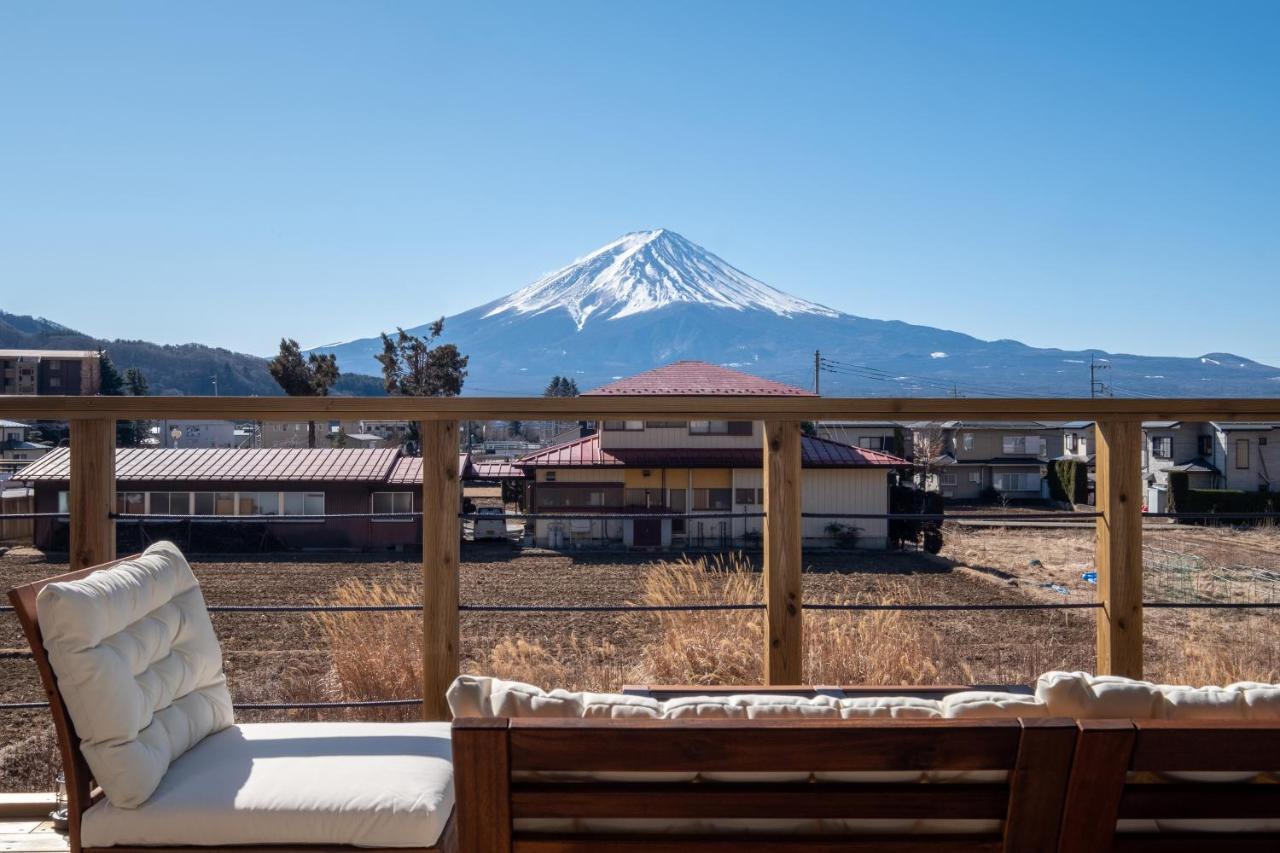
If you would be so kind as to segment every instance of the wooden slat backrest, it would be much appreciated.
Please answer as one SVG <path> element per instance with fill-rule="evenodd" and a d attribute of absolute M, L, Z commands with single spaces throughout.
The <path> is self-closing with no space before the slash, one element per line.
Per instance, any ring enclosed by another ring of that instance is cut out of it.
<path fill-rule="evenodd" d="M 1181 781 L 1175 774 L 1153 782 L 1148 774 L 1188 772 L 1229 772 L 1270 771 L 1280 769 L 1280 723 L 1253 721 L 1082 721 L 1065 807 L 1059 850 L 1063 853 L 1115 850 L 1186 851 L 1206 849 L 1280 850 L 1280 832 L 1203 832 L 1184 827 L 1172 832 L 1116 834 L 1117 820 L 1228 820 L 1275 819 L 1280 816 L 1280 784 L 1219 781 Z M 1143 774 L 1132 782 L 1129 773 Z"/>
<path fill-rule="evenodd" d="M 974 722 L 931 720 L 868 721 L 860 720 L 630 720 L 512 719 L 509 732 L 512 771 L 576 770 L 598 772 L 644 769 L 667 772 L 738 772 L 1010 769 L 1014 766 L 1021 729 L 1017 720 Z"/>
<path fill-rule="evenodd" d="M 454 722 L 454 757 L 461 849 L 473 853 L 500 851 L 649 850 L 754 850 L 785 851 L 852 850 L 1042 850 L 1054 847 L 1077 732 L 1072 720 L 685 720 L 461 719 Z M 733 820 L 762 817 L 785 819 L 907 820 L 930 819 L 1004 821 L 1004 834 L 839 836 L 763 836 L 743 833 L 692 837 L 648 835 L 638 839 L 599 835 L 546 835 L 512 832 L 514 819 L 600 819 Z M 537 774 L 559 772 L 804 773 L 804 781 L 555 782 Z M 952 782 L 944 784 L 809 781 L 808 773 L 904 771 L 999 770 L 1009 772 L 1009 782 Z"/>
<path fill-rule="evenodd" d="M 69 817 L 69 834 L 72 853 L 78 853 L 79 847 L 81 815 L 95 800 L 91 774 L 79 746 L 80 742 L 62 699 L 44 644 L 37 613 L 37 599 L 40 591 L 50 583 L 74 581 L 137 556 L 133 555 L 100 565 L 36 581 L 10 590 L 8 595 L 33 654 L 50 706 L 67 786 Z"/>

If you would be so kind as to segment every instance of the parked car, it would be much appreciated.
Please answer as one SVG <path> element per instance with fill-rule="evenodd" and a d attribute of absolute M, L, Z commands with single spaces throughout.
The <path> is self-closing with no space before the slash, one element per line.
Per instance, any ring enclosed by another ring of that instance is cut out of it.
<path fill-rule="evenodd" d="M 488 507 L 478 507 L 475 512 L 476 518 L 470 521 L 472 538 L 475 542 L 484 539 L 505 539 L 509 538 L 505 509 L 501 507 L 486 506 Z"/>

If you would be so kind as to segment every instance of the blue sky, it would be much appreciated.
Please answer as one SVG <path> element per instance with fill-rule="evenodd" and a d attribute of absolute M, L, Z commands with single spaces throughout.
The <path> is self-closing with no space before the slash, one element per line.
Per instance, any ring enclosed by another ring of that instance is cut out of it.
<path fill-rule="evenodd" d="M 668 226 L 774 286 L 855 314 L 916 322 L 1040 345 L 1177 355 L 1225 350 L 1280 365 L 1280 3 L 659 3 L 16 3 L 0 4 L 0 309 L 44 315 L 100 336 L 207 342 L 265 355 L 284 334 L 315 345 L 462 311 L 510 291 L 627 231 Z"/>

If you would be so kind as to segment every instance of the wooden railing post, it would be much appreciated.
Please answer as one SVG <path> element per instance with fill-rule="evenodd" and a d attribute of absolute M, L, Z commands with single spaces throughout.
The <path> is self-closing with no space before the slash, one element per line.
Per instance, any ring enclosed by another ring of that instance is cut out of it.
<path fill-rule="evenodd" d="M 454 421 L 424 421 L 419 423 L 422 451 L 423 507 L 423 714 L 425 720 L 447 720 L 451 717 L 444 694 L 459 671 L 459 598 L 460 498 L 458 424 Z"/>
<path fill-rule="evenodd" d="M 111 517 L 115 503 L 115 460 L 116 422 L 109 418 L 70 420 L 70 493 L 69 497 L 70 555 L 70 570 L 75 571 L 111 561 L 116 557 L 115 521 Z"/>
<path fill-rule="evenodd" d="M 801 425 L 794 421 L 765 421 L 764 426 L 764 455 L 763 478 L 765 496 L 764 543 L 764 586 L 766 601 L 764 675 L 766 684 L 800 684 L 802 680 L 802 608 Z"/>
<path fill-rule="evenodd" d="M 1096 564 L 1098 595 L 1102 606 L 1097 612 L 1097 669 L 1099 673 L 1139 678 L 1143 677 L 1143 580 L 1141 467 L 1142 437 L 1141 422 L 1133 420 L 1113 420 L 1096 423 L 1097 446 L 1095 495 L 1099 517 L 1096 524 Z"/>

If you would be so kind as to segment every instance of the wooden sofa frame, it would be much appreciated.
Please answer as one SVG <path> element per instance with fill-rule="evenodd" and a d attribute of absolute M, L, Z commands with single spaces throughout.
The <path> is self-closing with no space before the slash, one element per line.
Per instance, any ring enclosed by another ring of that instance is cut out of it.
<path fill-rule="evenodd" d="M 460 852 L 467 853 L 678 853 L 682 851 L 753 851 L 775 853 L 835 853 L 839 851 L 1042 851 L 1055 849 L 1076 740 L 1076 723 L 1067 719 L 991 720 L 627 720 L 489 718 L 454 720 L 453 747 Z M 797 836 L 742 833 L 708 835 L 621 835 L 557 834 L 513 831 L 513 821 L 528 818 L 607 818 L 730 819 L 756 818 L 979 819 L 1003 821 L 1001 833 Z M 670 782 L 636 783 L 524 781 L 524 773 L 541 771 L 718 772 L 901 771 L 905 770 L 1008 771 L 1008 781 L 923 784 L 808 782 Z"/>
<path fill-rule="evenodd" d="M 36 601 L 40 590 L 49 583 L 78 580 L 92 573 L 138 556 L 133 555 L 97 566 L 44 579 L 9 590 L 8 596 L 32 650 L 52 715 L 66 782 L 68 806 L 68 829 L 70 853 L 168 853 L 184 851 L 205 853 L 221 849 L 244 853 L 353 853 L 371 849 L 345 845 L 238 845 L 222 848 L 197 845 L 178 847 L 127 847 L 87 848 L 80 846 L 82 815 L 104 795 L 93 781 L 91 772 L 80 748 L 74 725 L 64 704 L 44 644 L 37 617 Z M 419 848 L 393 848 L 399 853 L 457 853 L 457 836 L 452 815 L 434 846 Z"/>
<path fill-rule="evenodd" d="M 1116 819 L 1280 818 L 1280 785 L 1128 780 L 1132 772 L 1270 770 L 1280 765 L 1280 724 L 1247 722 L 1079 721 L 1061 718 L 979 721 L 953 720 L 627 720 L 488 718 L 454 720 L 453 749 L 460 853 L 792 853 L 968 851 L 1183 853 L 1208 850 L 1280 851 L 1280 832 L 1174 832 L 1115 834 Z M 642 836 L 525 832 L 513 829 L 513 821 L 528 818 L 760 818 L 998 819 L 1004 821 L 1000 833 L 867 835 L 651 834 Z M 606 772 L 682 772 L 895 771 L 1009 770 L 1007 782 L 890 783 L 778 782 L 602 782 L 532 781 L 527 774 L 541 771 Z"/>
<path fill-rule="evenodd" d="M 1280 832 L 1204 832 L 1116 833 L 1116 821 L 1155 819 L 1207 820 L 1218 819 L 1280 819 L 1280 783 L 1245 784 L 1205 781 L 1150 782 L 1150 775 L 1172 772 L 1274 771 L 1280 767 L 1280 723 L 1236 721 L 1097 720 L 1081 721 L 1063 818 L 1061 853 L 1088 853 L 1111 850 L 1133 853 L 1198 853 L 1209 850 L 1280 852 Z"/>

